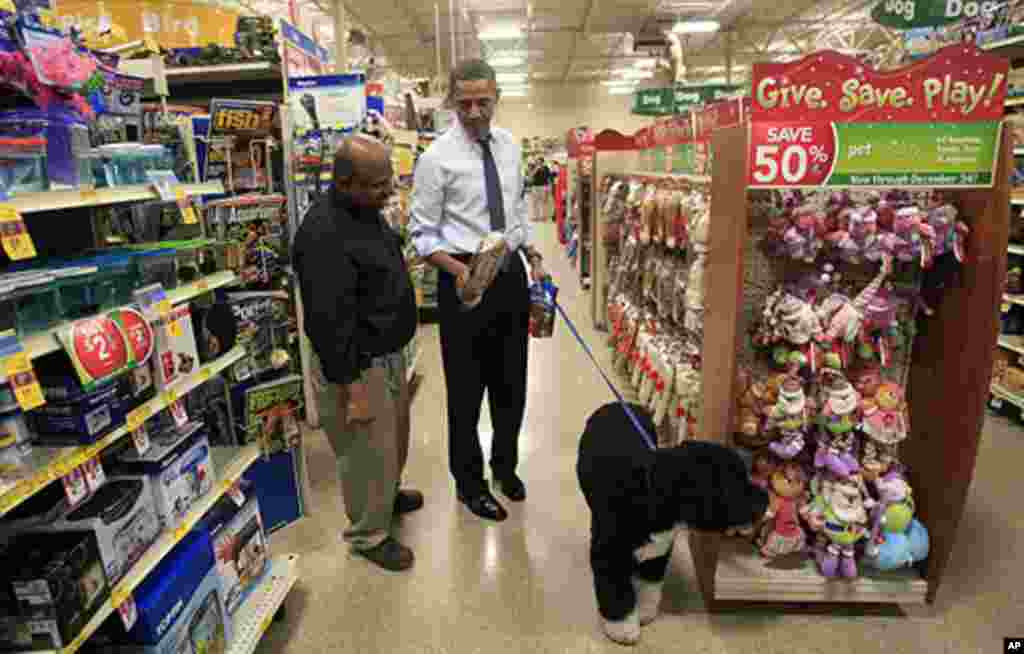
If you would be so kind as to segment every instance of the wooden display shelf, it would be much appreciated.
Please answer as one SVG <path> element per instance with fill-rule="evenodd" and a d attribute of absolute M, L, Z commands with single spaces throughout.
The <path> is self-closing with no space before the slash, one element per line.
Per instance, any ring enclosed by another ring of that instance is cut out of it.
<path fill-rule="evenodd" d="M 863 570 L 858 578 L 850 580 L 824 578 L 819 572 L 814 561 L 806 555 L 797 555 L 770 560 L 759 555 L 749 543 L 734 539 L 723 539 L 715 577 L 715 600 L 720 601 L 762 601 L 786 603 L 816 602 L 921 604 L 925 602 L 929 583 L 914 569 L 885 573 Z"/>
<path fill-rule="evenodd" d="M 849 582 L 854 590 L 827 587 L 825 580 L 801 582 L 803 573 L 769 574 L 767 566 L 734 554 L 730 541 L 716 534 L 692 533 L 689 540 L 704 599 L 711 607 L 719 600 L 763 602 L 810 601 L 903 602 L 934 601 L 950 558 L 973 476 L 988 399 L 999 325 L 998 313 L 991 308 L 1001 303 L 1007 261 L 1010 218 L 1010 173 L 1013 162 L 1010 142 L 1002 139 L 993 189 L 956 190 L 957 203 L 971 230 L 960 283 L 943 290 L 940 296 L 929 298 L 934 314 L 921 320 L 908 372 L 907 397 L 912 432 L 901 445 L 901 458 L 908 467 L 916 504 L 916 517 L 930 530 L 930 556 L 920 565 L 920 578 L 885 578 L 885 585 L 873 578 Z M 711 211 L 705 281 L 705 315 L 702 374 L 703 410 L 700 433 L 706 438 L 730 445 L 734 422 L 737 352 L 746 337 L 743 301 L 749 221 L 736 218 L 750 215 L 746 190 L 747 127 L 715 130 L 711 142 L 716 168 L 711 183 Z M 1020 351 L 1024 353 L 1024 337 L 1019 337 Z"/>

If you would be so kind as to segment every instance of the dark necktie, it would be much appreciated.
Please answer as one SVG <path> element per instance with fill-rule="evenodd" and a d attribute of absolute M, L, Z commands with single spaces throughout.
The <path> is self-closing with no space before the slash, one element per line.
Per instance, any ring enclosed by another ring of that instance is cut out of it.
<path fill-rule="evenodd" d="M 489 140 L 481 140 L 482 153 L 484 168 L 487 204 L 491 220 L 491 230 L 503 233 L 505 229 L 505 216 L 500 179 L 490 145 Z"/>

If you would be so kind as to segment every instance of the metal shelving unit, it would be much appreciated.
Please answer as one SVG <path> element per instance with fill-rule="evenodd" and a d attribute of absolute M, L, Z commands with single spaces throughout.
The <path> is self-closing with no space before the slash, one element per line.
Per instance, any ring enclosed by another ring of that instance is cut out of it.
<path fill-rule="evenodd" d="M 260 455 L 258 443 L 239 448 L 212 448 L 218 479 L 211 491 L 197 501 L 181 523 L 173 531 L 165 530 L 161 537 L 149 547 L 145 554 L 114 587 L 106 601 L 73 641 L 60 650 L 48 650 L 53 654 L 72 654 L 78 651 L 82 646 L 133 592 L 159 563 L 191 530 L 216 503 L 241 477 Z"/>
<path fill-rule="evenodd" d="M 32 193 L 21 193 L 11 196 L 5 203 L 17 210 L 20 214 L 25 214 L 81 208 L 96 207 L 136 202 L 161 200 L 160 196 L 153 185 L 146 185 L 112 187 L 90 190 L 51 191 Z M 218 195 L 224 193 L 224 188 L 220 182 L 197 184 L 184 184 L 174 187 L 175 194 L 180 191 L 187 196 Z"/>
<path fill-rule="evenodd" d="M 273 620 L 278 615 L 289 592 L 298 580 L 298 556 L 293 554 L 274 557 L 270 562 L 263 578 L 232 618 L 234 623 L 234 636 L 226 654 L 252 654 Z"/>
<path fill-rule="evenodd" d="M 245 356 L 245 347 L 238 346 L 216 360 L 207 364 L 175 386 L 174 390 L 166 391 L 132 411 L 125 424 L 91 445 L 76 447 L 50 448 L 38 447 L 33 449 L 29 465 L 30 470 L 20 482 L 0 490 L 0 516 L 4 515 L 47 486 L 96 456 L 106 448 L 119 440 L 151 416 L 164 409 L 182 396 L 190 392 L 213 376 L 221 372 Z"/>

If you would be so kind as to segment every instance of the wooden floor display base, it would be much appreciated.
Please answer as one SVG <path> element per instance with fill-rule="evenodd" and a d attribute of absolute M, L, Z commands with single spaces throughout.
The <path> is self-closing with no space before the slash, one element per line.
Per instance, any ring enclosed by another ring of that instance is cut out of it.
<path fill-rule="evenodd" d="M 715 578 L 715 600 L 788 603 L 811 602 L 921 604 L 926 601 L 928 584 L 915 569 L 884 573 L 862 570 L 862 576 L 852 580 L 824 578 L 819 572 L 814 561 L 809 557 L 794 556 L 771 560 L 760 556 L 748 542 L 723 538 Z"/>

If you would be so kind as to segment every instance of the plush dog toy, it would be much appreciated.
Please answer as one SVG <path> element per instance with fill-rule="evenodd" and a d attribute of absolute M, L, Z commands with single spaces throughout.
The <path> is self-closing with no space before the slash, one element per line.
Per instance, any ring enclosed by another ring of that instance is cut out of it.
<path fill-rule="evenodd" d="M 759 521 L 770 503 L 767 491 L 751 483 L 745 465 L 737 453 L 725 446 L 692 440 L 673 448 L 649 450 L 621 405 L 612 402 L 598 409 L 589 419 L 580 442 L 577 466 L 578 481 L 592 514 L 591 561 L 596 595 L 605 633 L 613 641 L 631 646 L 639 641 L 640 627 L 653 621 L 658 613 L 664 578 L 677 531 L 683 527 L 717 532 Z M 650 413 L 638 405 L 629 405 L 649 435 L 656 432 Z"/>

